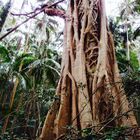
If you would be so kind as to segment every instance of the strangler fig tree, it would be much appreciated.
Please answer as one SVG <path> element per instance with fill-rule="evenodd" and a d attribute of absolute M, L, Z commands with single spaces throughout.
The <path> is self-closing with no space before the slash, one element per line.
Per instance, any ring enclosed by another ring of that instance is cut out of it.
<path fill-rule="evenodd" d="M 131 127 L 138 126 L 131 106 L 128 101 L 123 89 L 115 55 L 113 39 L 111 34 L 108 28 L 106 15 L 105 4 L 105 0 L 69 0 L 69 5 L 65 17 L 64 40 L 64 48 L 62 61 L 61 76 L 57 87 L 56 94 L 56 98 L 53 103 L 47 115 L 42 131 L 40 138 L 42 140 L 53 140 L 58 139 L 65 136 L 69 132 L 68 126 L 70 126 L 76 130 L 81 130 L 87 128 L 92 128 L 92 131 L 98 132 L 103 130 L 109 127 L 113 127 L 126 126 Z"/>

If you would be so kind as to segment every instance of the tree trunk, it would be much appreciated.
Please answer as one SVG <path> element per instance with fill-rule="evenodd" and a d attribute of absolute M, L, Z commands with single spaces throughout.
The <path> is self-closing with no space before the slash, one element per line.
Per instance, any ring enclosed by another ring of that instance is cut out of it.
<path fill-rule="evenodd" d="M 12 5 L 11 0 L 9 0 L 3 8 L 3 10 L 0 16 L 1 20 L 0 21 L 0 32 L 1 32 L 4 24 L 8 15 L 9 11 L 11 7 L 11 3 Z"/>
<path fill-rule="evenodd" d="M 64 38 L 64 50 L 63 54 L 62 63 L 61 77 L 59 81 L 56 93 L 57 99 L 54 101 L 52 106 L 47 115 L 40 138 L 42 140 L 52 140 L 57 139 L 69 132 L 70 126 L 77 130 L 81 130 L 89 127 L 98 132 L 105 129 L 109 127 L 122 126 L 137 126 L 136 120 L 123 89 L 121 80 L 116 60 L 113 41 L 112 36 L 108 29 L 105 11 L 105 0 L 70 0 L 67 12 L 67 16 L 65 25 Z"/>

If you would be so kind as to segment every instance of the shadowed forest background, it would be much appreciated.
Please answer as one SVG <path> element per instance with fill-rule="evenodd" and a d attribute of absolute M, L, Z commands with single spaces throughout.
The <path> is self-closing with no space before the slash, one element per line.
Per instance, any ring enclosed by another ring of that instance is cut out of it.
<path fill-rule="evenodd" d="M 38 139 L 43 132 L 42 131 L 43 125 L 47 114 L 54 102 L 60 100 L 59 95 L 54 94 L 63 90 L 63 82 L 59 90 L 59 85 L 65 76 L 65 64 L 72 65 L 71 56 L 69 59 L 70 64 L 66 63 L 67 59 L 67 50 L 62 48 L 69 45 L 65 43 L 66 34 L 64 31 L 65 20 L 69 27 L 70 14 L 68 16 L 67 6 L 69 2 L 65 0 L 60 1 L 52 0 L 47 1 L 43 0 L 22 0 L 20 3 L 14 0 L 0 1 L 0 140 L 33 140 Z M 140 14 L 140 0 L 121 0 L 116 11 L 116 15 L 113 16 L 107 12 L 107 25 L 108 37 L 111 41 L 110 33 L 112 35 L 114 42 L 114 48 L 116 57 L 116 61 L 118 65 L 120 74 L 127 99 L 130 104 L 130 109 L 115 118 L 113 120 L 123 117 L 129 118 L 129 112 L 133 111 L 137 121 L 137 125 L 134 131 L 139 130 L 140 120 Z M 68 140 L 74 139 L 93 140 L 91 139 L 116 140 L 123 140 L 128 135 L 132 135 L 132 128 L 124 125 L 122 126 L 106 127 L 113 117 L 103 124 L 104 129 L 99 128 L 100 132 L 94 131 L 92 127 L 88 127 L 83 124 L 78 125 L 74 122 L 78 127 L 75 129 L 72 124 L 64 126 L 68 131 L 63 138 L 58 133 L 59 138 Z M 66 74 L 66 90 L 71 92 L 74 88 L 73 79 L 71 75 L 73 69 L 69 66 L 71 70 Z M 86 66 L 86 74 L 89 73 L 87 83 L 90 85 L 90 79 L 95 70 L 92 62 L 88 62 L 90 67 Z M 79 84 L 75 79 L 77 92 L 84 92 L 86 85 L 79 81 Z M 97 58 L 98 49 L 95 48 L 94 58 L 88 49 L 83 51 L 88 54 L 85 56 L 93 60 Z M 75 30 L 67 28 L 67 33 L 72 30 L 72 35 Z M 78 44 L 74 34 L 72 41 L 75 39 L 76 45 Z M 108 88 L 107 83 L 103 86 Z M 68 85 L 69 81 L 71 81 L 71 85 Z M 101 34 L 99 38 L 103 39 Z M 63 49 L 66 52 L 65 57 Z M 140 134 L 137 134 L 139 138 L 140 140 Z M 97 19 L 98 22 L 103 20 Z M 72 50 L 76 51 L 76 47 Z M 95 104 L 91 102 L 91 106 Z M 97 116 L 93 114 L 93 118 Z M 79 18 L 83 16 L 82 13 Z M 78 27 L 81 28 L 82 24 Z M 75 75 L 78 74 L 79 70 Z M 99 46 L 95 43 L 97 47 Z M 69 37 L 68 33 L 67 38 Z"/>

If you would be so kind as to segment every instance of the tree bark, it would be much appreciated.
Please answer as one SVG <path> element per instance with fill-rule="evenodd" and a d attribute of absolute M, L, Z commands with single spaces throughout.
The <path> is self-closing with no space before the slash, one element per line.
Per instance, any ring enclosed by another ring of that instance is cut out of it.
<path fill-rule="evenodd" d="M 11 0 L 9 0 L 3 8 L 3 10 L 0 16 L 1 20 L 0 21 L 0 32 L 1 32 L 4 24 L 8 15 L 9 11 L 11 7 L 11 3 L 12 5 Z"/>
<path fill-rule="evenodd" d="M 52 140 L 57 139 L 62 136 L 67 134 L 70 126 L 76 130 L 80 130 L 91 127 L 94 131 L 98 132 L 104 130 L 109 127 L 124 126 L 128 126 L 132 127 L 137 126 L 136 120 L 130 105 L 125 94 L 122 86 L 122 82 L 120 77 L 114 50 L 114 44 L 112 36 L 108 29 L 106 16 L 105 11 L 105 0 L 70 0 L 67 12 L 65 24 L 64 37 L 64 50 L 63 54 L 62 63 L 61 77 L 59 81 L 57 89 L 56 94 L 59 98 L 53 102 L 53 104 L 47 115 L 42 131 L 40 138 L 42 140 Z"/>

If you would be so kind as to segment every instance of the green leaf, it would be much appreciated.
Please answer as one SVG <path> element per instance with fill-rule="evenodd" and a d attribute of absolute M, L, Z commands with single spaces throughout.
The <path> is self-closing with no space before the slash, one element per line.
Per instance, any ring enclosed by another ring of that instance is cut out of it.
<path fill-rule="evenodd" d="M 0 45 L 0 63 L 9 62 L 11 60 L 9 54 L 8 50 L 3 46 Z"/>
<path fill-rule="evenodd" d="M 17 71 L 19 70 L 19 66 L 21 65 L 22 62 L 23 68 L 24 70 L 26 66 L 27 67 L 30 63 L 34 62 L 37 58 L 33 56 L 32 55 L 31 53 L 27 53 L 25 54 L 21 54 L 23 55 L 19 56 L 15 59 L 15 63 L 13 64 L 13 68 L 16 72 Z"/>
<path fill-rule="evenodd" d="M 139 68 L 139 63 L 136 53 L 131 51 L 130 54 L 130 64 L 133 69 L 133 70 L 137 71 Z"/>

